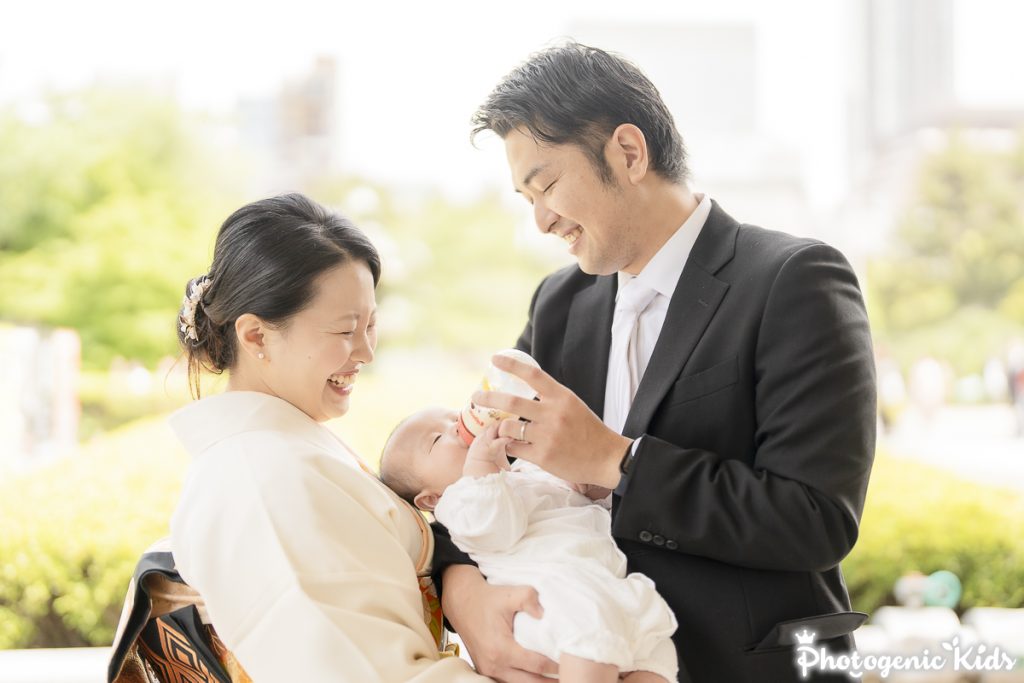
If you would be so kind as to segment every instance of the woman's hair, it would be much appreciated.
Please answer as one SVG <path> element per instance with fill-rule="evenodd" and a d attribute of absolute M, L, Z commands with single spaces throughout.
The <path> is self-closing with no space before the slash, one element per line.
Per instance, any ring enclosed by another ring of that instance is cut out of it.
<path fill-rule="evenodd" d="M 615 54 L 571 41 L 564 45 L 537 52 L 503 79 L 494 89 L 472 117 L 472 137 L 485 130 L 492 130 L 504 139 L 514 128 L 523 127 L 538 141 L 553 144 L 575 144 L 588 156 L 602 179 L 609 184 L 613 177 L 604 156 L 604 148 L 610 135 L 619 125 L 627 123 L 637 126 L 645 136 L 652 170 L 674 183 L 683 183 L 688 175 L 686 150 L 671 114 L 653 83 L 634 64 Z"/>
<path fill-rule="evenodd" d="M 199 378 L 202 368 L 217 374 L 235 366 L 238 351 L 234 324 L 241 315 L 250 313 L 275 326 L 283 326 L 310 303 L 315 295 L 314 282 L 319 275 L 332 268 L 348 262 L 362 262 L 370 269 L 375 287 L 379 281 L 381 267 L 378 252 L 363 232 L 350 221 L 300 194 L 292 193 L 261 200 L 243 206 L 226 219 L 219 231 L 209 272 L 188 282 L 178 320 L 178 338 L 187 358 L 190 386 L 195 396 L 199 396 Z"/>

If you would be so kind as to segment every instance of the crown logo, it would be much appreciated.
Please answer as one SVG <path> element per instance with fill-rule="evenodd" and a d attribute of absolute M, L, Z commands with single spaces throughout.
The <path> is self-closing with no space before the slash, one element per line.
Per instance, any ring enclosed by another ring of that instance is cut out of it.
<path fill-rule="evenodd" d="M 794 634 L 798 645 L 811 645 L 815 642 L 816 632 L 807 630 L 805 627 L 802 631 L 796 632 Z"/>

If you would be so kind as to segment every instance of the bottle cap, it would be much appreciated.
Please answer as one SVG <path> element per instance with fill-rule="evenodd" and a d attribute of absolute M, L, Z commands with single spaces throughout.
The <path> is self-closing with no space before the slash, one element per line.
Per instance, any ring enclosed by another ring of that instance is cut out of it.
<path fill-rule="evenodd" d="M 457 433 L 467 446 L 470 446 L 473 442 L 476 436 L 471 432 L 470 432 L 465 423 L 462 414 L 460 414 L 457 424 Z"/>

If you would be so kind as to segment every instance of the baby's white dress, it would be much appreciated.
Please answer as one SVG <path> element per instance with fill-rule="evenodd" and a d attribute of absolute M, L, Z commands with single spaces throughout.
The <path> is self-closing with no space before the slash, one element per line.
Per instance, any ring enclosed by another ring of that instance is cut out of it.
<path fill-rule="evenodd" d="M 561 652 L 616 666 L 622 671 L 646 670 L 675 682 L 678 671 L 676 651 L 670 638 L 677 626 L 674 615 L 649 578 L 637 572 L 626 576 L 627 560 L 611 536 L 611 517 L 607 510 L 540 468 L 520 460 L 509 471 L 477 478 L 465 477 L 447 488 L 436 508 L 435 517 L 447 527 L 455 544 L 470 555 L 491 584 L 499 585 L 529 585 L 536 589 L 545 614 L 538 620 L 521 611 L 514 621 L 514 638 L 524 647 L 558 661 Z"/>

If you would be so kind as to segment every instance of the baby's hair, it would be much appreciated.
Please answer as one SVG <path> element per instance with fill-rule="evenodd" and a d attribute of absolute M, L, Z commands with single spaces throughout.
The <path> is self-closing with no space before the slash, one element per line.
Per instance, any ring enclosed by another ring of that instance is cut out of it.
<path fill-rule="evenodd" d="M 422 489 L 409 469 L 400 467 L 393 462 L 394 458 L 389 456 L 389 447 L 396 432 L 413 416 L 408 416 L 401 421 L 393 428 L 386 441 L 381 452 L 379 467 L 381 481 L 405 501 L 416 507 L 415 497 Z"/>

